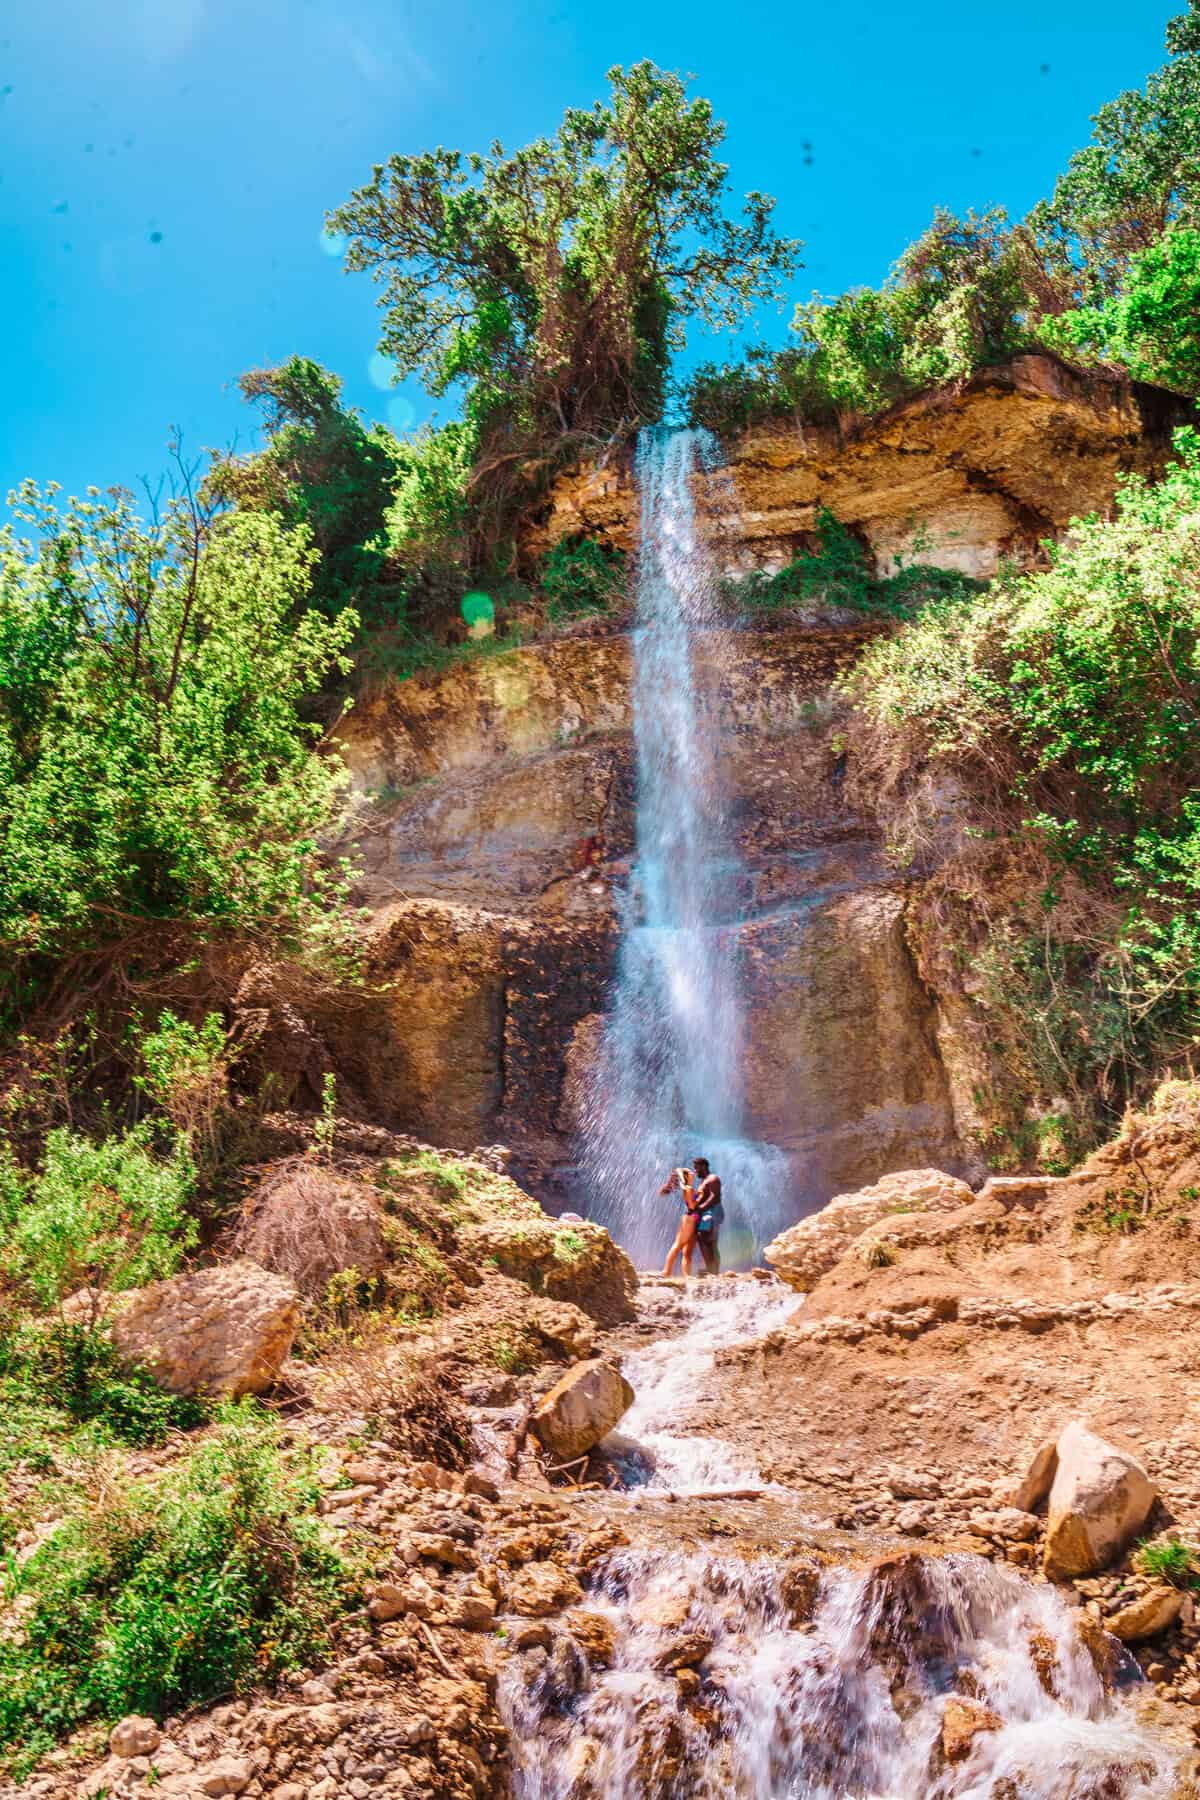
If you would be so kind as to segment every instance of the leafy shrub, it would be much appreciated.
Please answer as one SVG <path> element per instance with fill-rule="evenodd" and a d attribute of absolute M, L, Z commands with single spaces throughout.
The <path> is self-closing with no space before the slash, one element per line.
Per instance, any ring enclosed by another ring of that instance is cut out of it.
<path fill-rule="evenodd" d="M 1141 1543 L 1137 1555 L 1137 1562 L 1143 1573 L 1177 1588 L 1200 1588 L 1200 1550 L 1182 1541 L 1159 1540 Z"/>
<path fill-rule="evenodd" d="M 542 566 L 540 585 L 548 600 L 550 619 L 567 619 L 605 611 L 619 603 L 625 596 L 624 557 L 592 538 L 562 540 L 551 548 Z"/>
<path fill-rule="evenodd" d="M 83 1505 L 10 1577 L 10 1595 L 24 1605 L 18 1626 L 0 1636 L 0 1754 L 18 1776 L 58 1740 L 89 1719 L 111 1720 L 132 1711 L 157 1716 L 303 1664 L 327 1646 L 331 1624 L 350 1598 L 349 1571 L 322 1539 L 317 1511 L 319 1494 L 311 1462 L 293 1453 L 284 1461 L 278 1426 L 252 1402 L 223 1408 L 216 1434 L 159 1478 L 139 1482 L 101 1481 Z"/>
<path fill-rule="evenodd" d="M 21 1423 L 14 1434 L 12 1419 L 33 1421 L 32 1440 L 49 1443 L 81 1425 L 92 1427 L 88 1442 L 94 1448 L 115 1440 L 141 1446 L 161 1443 L 171 1431 L 192 1429 L 206 1418 L 205 1404 L 195 1399 L 171 1394 L 160 1388 L 146 1371 L 123 1364 L 106 1334 L 77 1323 L 51 1319 L 33 1324 L 26 1320 L 6 1334 L 0 1349 L 0 1433 L 11 1445 L 20 1442 Z"/>
<path fill-rule="evenodd" d="M 145 959 L 156 926 L 198 938 L 232 930 L 275 936 L 300 933 L 331 886 L 321 875 L 315 834 L 328 819 L 343 779 L 336 761 L 311 752 L 316 728 L 301 721 L 299 703 L 341 659 L 354 617 L 331 622 L 310 611 L 300 616 L 314 560 L 303 534 L 262 513 L 211 518 L 185 498 L 147 525 L 122 494 L 59 506 L 27 483 L 17 515 L 40 534 L 37 545 L 0 530 L 0 1007 L 28 1006 L 65 957 Z"/>
<path fill-rule="evenodd" d="M 820 509 L 816 523 L 817 548 L 772 575 L 757 573 L 728 584 L 727 593 L 739 604 L 755 609 L 774 610 L 817 603 L 898 618 L 911 617 L 930 600 L 952 596 L 963 598 L 978 591 L 979 584 L 964 575 L 926 565 L 912 565 L 881 579 L 872 574 L 868 553 L 853 533 L 827 509 Z"/>
<path fill-rule="evenodd" d="M 1096 305 L 1067 311 L 1044 325 L 1046 340 L 1077 360 L 1122 364 L 1135 379 L 1156 383 L 1189 395 L 1200 393 L 1200 231 L 1179 225 L 1131 258 L 1121 291 Z"/>
<path fill-rule="evenodd" d="M 310 604 L 331 617 L 350 606 L 367 615 L 384 603 L 391 581 L 386 524 L 403 458 L 402 446 L 383 426 L 366 427 L 355 409 L 342 405 L 340 379 L 311 359 L 296 356 L 273 368 L 257 369 L 242 376 L 239 385 L 245 398 L 264 406 L 268 445 L 254 456 L 218 458 L 207 480 L 208 491 L 231 498 L 246 510 L 274 512 L 288 529 L 300 528 L 319 554 L 311 580 Z"/>
<path fill-rule="evenodd" d="M 25 1178 L 8 1157 L 3 1168 L 4 1217 L 0 1218 L 0 1275 L 38 1308 L 46 1311 L 83 1286 L 119 1291 L 170 1275 L 196 1238 L 196 1227 L 186 1210 L 193 1189 L 194 1171 L 187 1153 L 179 1147 L 167 1160 L 154 1154 L 148 1125 L 94 1143 L 63 1128 L 48 1134 L 41 1173 Z"/>
<path fill-rule="evenodd" d="M 918 856 L 929 811 L 922 784 L 931 769 L 951 776 L 972 795 L 976 827 L 942 886 L 978 969 L 981 952 L 997 959 L 994 1016 L 1032 996 L 1028 1036 L 1040 1040 L 1073 1102 L 1117 1111 L 1171 1054 L 1193 1043 L 1200 1020 L 1200 609 L 1200 436 L 1188 429 L 1176 435 L 1177 459 L 1156 487 L 1130 476 L 1120 484 L 1115 519 L 1079 521 L 1043 573 L 1004 577 L 971 604 L 948 598 L 927 607 L 911 626 L 870 646 L 848 683 L 865 716 L 857 738 L 859 780 L 902 826 L 907 857 Z"/>

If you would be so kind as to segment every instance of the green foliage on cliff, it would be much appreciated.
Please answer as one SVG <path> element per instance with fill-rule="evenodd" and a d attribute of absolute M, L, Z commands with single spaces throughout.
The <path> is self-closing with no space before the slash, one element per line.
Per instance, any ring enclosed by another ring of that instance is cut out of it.
<path fill-rule="evenodd" d="M 209 1699 L 304 1663 L 326 1647 L 331 1621 L 345 1609 L 351 1591 L 347 1568 L 320 1535 L 316 1473 L 308 1460 L 293 1453 L 284 1461 L 278 1424 L 249 1402 L 223 1409 L 218 1431 L 155 1480 L 98 1483 L 30 1558 L 8 1574 L 8 1598 L 23 1602 L 19 1628 L 0 1635 L 0 1766 L 19 1776 L 60 1739 L 90 1720 L 112 1721 L 130 1712 L 161 1718 L 168 1710 Z"/>
<path fill-rule="evenodd" d="M 919 858 L 929 817 L 928 778 L 941 772 L 969 795 L 975 825 L 943 885 L 974 916 L 964 935 L 983 947 L 980 972 L 997 1008 L 1025 1006 L 1047 1084 L 1117 1106 L 1173 1054 L 1190 1053 L 1200 1038 L 1200 436 L 1188 429 L 1176 435 L 1177 459 L 1158 486 L 1128 477 L 1119 489 L 1115 519 L 1080 521 L 1042 573 L 1001 578 L 982 598 L 939 601 L 894 637 L 870 646 L 849 685 L 869 725 L 860 745 L 862 778 L 894 815 L 910 821 L 904 854 Z"/>
<path fill-rule="evenodd" d="M 797 308 L 791 327 L 798 342 L 776 352 L 757 350 L 745 362 L 701 368 L 687 390 L 692 421 L 725 433 L 770 418 L 844 422 L 874 415 L 931 385 L 960 381 L 1025 349 L 1051 348 L 1078 362 L 1101 362 L 1190 394 L 1200 393 L 1200 357 L 1196 348 L 1197 230 L 1200 225 L 1200 12 L 1191 0 L 1188 12 L 1167 26 L 1168 65 L 1096 113 L 1091 141 L 1073 156 L 1052 195 L 1015 224 L 999 208 L 960 219 L 939 209 L 926 233 L 900 259 L 881 289 L 855 289 L 831 301 L 818 296 Z"/>
<path fill-rule="evenodd" d="M 314 560 L 305 533 L 264 512 L 212 514 L 187 495 L 147 522 L 119 492 L 61 505 L 29 483 L 15 515 L 33 537 L 0 530 L 0 1009 L 11 1014 L 35 1003 L 63 973 L 148 954 L 156 931 L 203 937 L 222 932 L 296 936 L 318 918 L 323 881 L 315 835 L 330 814 L 340 787 L 339 765 L 312 752 L 317 729 L 301 720 L 300 705 L 342 658 L 355 618 L 347 611 L 332 622 L 305 605 Z"/>
<path fill-rule="evenodd" d="M 263 407 L 268 442 L 262 452 L 247 458 L 219 457 L 207 480 L 211 491 L 231 498 L 247 510 L 275 513 L 289 530 L 300 526 L 317 554 L 310 576 L 309 603 L 331 616 L 354 604 L 360 611 L 378 605 L 387 587 L 387 519 L 404 458 L 397 440 L 383 427 L 366 428 L 355 411 L 341 404 L 341 380 L 311 360 L 297 356 L 276 367 L 250 371 L 239 380 L 243 396 Z"/>
<path fill-rule="evenodd" d="M 460 394 L 464 410 L 446 461 L 471 470 L 458 489 L 472 567 L 501 552 L 518 507 L 559 459 L 660 415 L 669 354 L 680 345 L 690 318 L 732 328 L 794 268 L 796 247 L 772 231 L 772 200 L 752 191 L 737 218 L 728 215 L 728 168 L 717 158 L 725 130 L 704 100 L 689 98 L 683 80 L 646 62 L 609 71 L 610 93 L 590 108 L 568 110 L 557 132 L 510 154 L 497 145 L 489 155 L 446 150 L 394 156 L 330 218 L 330 227 L 349 237 L 348 267 L 370 271 L 380 286 L 384 317 L 381 345 L 403 374 L 420 373 L 431 395 Z"/>
<path fill-rule="evenodd" d="M 980 583 L 955 571 L 918 563 L 896 570 L 891 576 L 877 577 L 865 546 L 827 509 L 821 509 L 817 517 L 814 548 L 772 575 L 756 572 L 726 585 L 729 596 L 736 604 L 756 610 L 776 611 L 816 604 L 898 619 L 908 619 L 935 598 L 966 598 L 979 591 Z"/>

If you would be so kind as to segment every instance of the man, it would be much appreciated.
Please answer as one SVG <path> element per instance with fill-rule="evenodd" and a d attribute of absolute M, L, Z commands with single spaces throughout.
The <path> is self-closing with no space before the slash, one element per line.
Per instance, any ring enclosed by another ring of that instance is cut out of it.
<path fill-rule="evenodd" d="M 701 1250 L 706 1274 L 720 1274 L 719 1229 L 724 1219 L 721 1178 L 711 1173 L 709 1161 L 702 1157 L 696 1157 L 693 1165 L 697 1182 L 693 1204 L 696 1214 L 696 1240 Z"/>

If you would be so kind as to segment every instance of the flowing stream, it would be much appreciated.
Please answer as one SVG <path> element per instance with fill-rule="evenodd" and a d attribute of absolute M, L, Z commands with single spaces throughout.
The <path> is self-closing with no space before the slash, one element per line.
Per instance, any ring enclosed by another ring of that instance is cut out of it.
<path fill-rule="evenodd" d="M 742 1027 L 737 936 L 729 917 L 741 876 L 720 765 L 724 727 L 716 673 L 726 635 L 718 613 L 718 567 L 698 526 L 693 476 L 714 461 L 715 442 L 703 431 L 645 430 L 638 439 L 640 540 L 633 654 L 633 715 L 637 774 L 636 853 L 629 887 L 621 902 L 621 938 L 614 1003 L 587 1106 L 584 1131 L 590 1214 L 606 1225 L 640 1265 L 659 1263 L 674 1232 L 676 1207 L 656 1193 L 672 1166 L 703 1153 L 723 1180 L 726 1219 L 721 1241 L 726 1262 L 748 1262 L 788 1220 L 788 1174 L 781 1152 L 745 1137 L 741 1061 Z"/>
<path fill-rule="evenodd" d="M 1077 1629 L 1077 1616 L 1054 1592 L 976 1557 L 879 1548 L 860 1568 L 821 1562 L 808 1547 L 818 1536 L 777 1489 L 768 1545 L 698 1547 L 697 1517 L 676 1522 L 677 1507 L 661 1505 L 597 1571 L 585 1605 L 593 1618 L 590 1653 L 560 1632 L 550 1650 L 536 1647 L 507 1661 L 499 1697 L 511 1733 L 515 1800 L 1162 1800 L 1190 1790 L 1177 1786 L 1179 1753 L 1140 1725 L 1121 1681 L 1138 1673 L 1129 1662 L 1108 1693 Z M 641 1492 L 650 1502 L 753 1481 L 757 1474 L 725 1446 L 679 1428 L 679 1414 L 711 1375 L 714 1350 L 777 1327 L 797 1303 L 773 1286 L 745 1280 L 698 1285 L 685 1299 L 683 1331 L 624 1360 L 639 1399 L 622 1424 L 627 1445 L 640 1444 L 652 1473 Z"/>

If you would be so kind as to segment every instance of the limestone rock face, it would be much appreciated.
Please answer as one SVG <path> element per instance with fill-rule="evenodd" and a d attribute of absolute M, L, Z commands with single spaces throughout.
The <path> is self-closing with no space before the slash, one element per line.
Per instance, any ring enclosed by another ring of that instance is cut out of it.
<path fill-rule="evenodd" d="M 959 388 L 918 396 L 846 439 L 832 429 L 782 424 L 753 427 L 731 445 L 729 466 L 698 485 L 709 491 L 704 509 L 733 546 L 732 566 L 779 566 L 813 530 L 821 506 L 861 533 L 883 569 L 900 556 L 988 578 L 1005 554 L 1019 560 L 1035 552 L 1039 538 L 1062 531 L 1073 516 L 1109 506 L 1118 472 L 1159 468 L 1168 451 L 1170 426 L 1183 419 L 1179 401 L 1156 390 L 1080 374 L 1046 355 L 1026 355 L 978 374 Z M 601 470 L 585 464 L 556 482 L 547 517 L 529 534 L 528 549 L 541 552 L 564 536 L 583 531 L 629 549 L 636 530 L 636 501 L 629 465 L 607 463 Z"/>
<path fill-rule="evenodd" d="M 965 1182 L 932 1168 L 897 1172 L 858 1192 L 836 1196 L 820 1211 L 789 1228 L 764 1249 L 764 1256 L 780 1277 L 799 1292 L 808 1292 L 862 1234 L 895 1215 L 945 1213 L 971 1205 L 975 1197 Z"/>
<path fill-rule="evenodd" d="M 1131 1455 L 1112 1446 L 1080 1421 L 1072 1421 L 1058 1437 L 1058 1466 L 1048 1500 L 1048 1524 L 1043 1557 L 1044 1571 L 1053 1578 L 1067 1578 L 1095 1573 L 1113 1561 L 1142 1528 L 1157 1498 L 1157 1491 L 1139 1462 Z"/>
<path fill-rule="evenodd" d="M 179 1275 L 123 1295 L 111 1314 L 113 1342 L 124 1359 L 146 1365 L 162 1388 L 181 1394 L 207 1393 L 230 1397 L 263 1393 L 273 1385 L 290 1350 L 301 1316 L 297 1292 L 292 1283 L 244 1258 L 191 1274 Z"/>
<path fill-rule="evenodd" d="M 533 1413 L 530 1426 L 545 1450 L 559 1462 L 567 1462 L 585 1455 L 612 1430 L 634 1402 L 634 1390 L 616 1368 L 598 1359 L 576 1365 L 545 1395 Z"/>
<path fill-rule="evenodd" d="M 501 1270 L 551 1300 L 570 1302 L 602 1325 L 613 1325 L 633 1316 L 633 1301 L 638 1279 L 627 1254 L 616 1245 L 603 1227 L 588 1223 L 565 1224 L 549 1218 L 524 1218 L 517 1220 L 498 1219 L 465 1228 L 462 1234 L 463 1251 L 475 1261 L 493 1261 Z"/>

